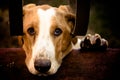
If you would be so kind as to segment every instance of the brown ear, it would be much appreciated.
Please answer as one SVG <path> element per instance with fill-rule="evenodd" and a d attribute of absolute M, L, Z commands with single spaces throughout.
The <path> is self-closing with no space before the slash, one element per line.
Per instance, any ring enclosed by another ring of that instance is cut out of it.
<path fill-rule="evenodd" d="M 68 5 L 60 5 L 59 8 L 60 12 L 61 10 L 65 15 L 65 19 L 69 26 L 70 26 L 71 30 L 73 30 L 75 25 L 75 15 L 72 10 L 70 6 Z"/>
<path fill-rule="evenodd" d="M 65 17 L 66 21 L 71 28 L 73 30 L 75 26 L 75 18 L 76 18 L 74 14 L 68 13 L 70 14 L 66 14 Z"/>
<path fill-rule="evenodd" d="M 29 12 L 32 8 L 36 6 L 36 5 L 32 3 L 30 4 L 24 5 L 23 8 L 23 15 L 27 12 Z"/>
<path fill-rule="evenodd" d="M 17 37 L 19 46 L 22 47 L 23 43 L 24 45 L 23 37 L 21 36 L 19 36 Z"/>
<path fill-rule="evenodd" d="M 60 9 L 66 13 L 73 13 L 73 12 L 70 6 L 68 5 L 60 5 L 59 8 Z"/>

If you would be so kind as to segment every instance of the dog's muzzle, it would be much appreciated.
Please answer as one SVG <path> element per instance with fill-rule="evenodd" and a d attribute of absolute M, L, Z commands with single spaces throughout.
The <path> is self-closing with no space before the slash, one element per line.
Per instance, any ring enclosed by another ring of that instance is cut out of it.
<path fill-rule="evenodd" d="M 45 73 L 48 72 L 51 66 L 51 61 L 47 59 L 37 59 L 36 61 L 35 59 L 34 65 L 35 69 L 39 72 L 41 73 Z"/>

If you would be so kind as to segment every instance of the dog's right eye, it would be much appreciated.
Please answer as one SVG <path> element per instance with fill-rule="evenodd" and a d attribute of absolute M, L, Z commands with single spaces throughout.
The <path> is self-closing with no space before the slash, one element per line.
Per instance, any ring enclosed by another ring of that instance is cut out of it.
<path fill-rule="evenodd" d="M 34 35 L 35 33 L 34 29 L 35 28 L 32 27 L 28 28 L 27 32 L 31 35 Z"/>
<path fill-rule="evenodd" d="M 56 36 L 59 36 L 62 32 L 63 31 L 59 28 L 56 28 L 54 32 L 55 37 Z"/>

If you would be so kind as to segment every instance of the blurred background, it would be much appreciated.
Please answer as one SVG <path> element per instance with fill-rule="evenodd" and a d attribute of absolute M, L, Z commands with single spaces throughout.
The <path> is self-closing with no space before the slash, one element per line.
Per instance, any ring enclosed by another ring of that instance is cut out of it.
<path fill-rule="evenodd" d="M 90 12 L 88 28 L 87 33 L 89 33 L 93 34 L 98 33 L 103 37 L 108 40 L 109 44 L 109 47 L 114 48 L 120 48 L 120 37 L 119 24 L 118 20 L 119 22 L 118 15 L 119 8 L 118 5 L 119 7 L 117 0 L 91 0 Z M 9 0 L 0 0 L 0 48 L 18 47 L 21 47 L 18 44 L 18 39 L 17 41 L 16 36 L 10 36 L 10 28 L 8 23 L 9 19 L 9 9 L 8 11 L 9 5 Z M 41 4 L 49 4 L 53 6 L 58 6 L 62 4 L 69 4 L 69 1 L 67 0 L 23 0 L 24 2 L 24 4 L 32 3 Z"/>

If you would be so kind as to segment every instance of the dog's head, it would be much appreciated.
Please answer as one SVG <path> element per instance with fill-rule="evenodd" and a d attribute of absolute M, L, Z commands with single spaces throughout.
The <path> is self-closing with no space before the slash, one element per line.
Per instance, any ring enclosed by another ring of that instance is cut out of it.
<path fill-rule="evenodd" d="M 72 14 L 69 9 L 68 6 L 61 6 L 57 8 L 56 7 L 52 7 L 48 5 L 42 5 L 37 6 L 34 4 L 28 4 L 23 7 L 23 31 L 24 33 L 22 37 L 23 37 L 23 48 L 25 51 L 26 55 L 26 59 L 25 61 L 29 71 L 33 74 L 38 75 L 50 75 L 56 73 L 61 64 L 63 58 L 71 51 L 72 47 L 72 42 L 71 42 L 73 38 L 72 39 L 71 33 L 74 27 L 75 23 L 75 15 Z"/>

